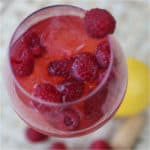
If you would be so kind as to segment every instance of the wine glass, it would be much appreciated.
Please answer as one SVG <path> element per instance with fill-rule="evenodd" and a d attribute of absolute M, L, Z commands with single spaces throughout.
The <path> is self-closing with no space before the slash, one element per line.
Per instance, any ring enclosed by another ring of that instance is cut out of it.
<path fill-rule="evenodd" d="M 83 18 L 85 14 L 85 10 L 80 8 L 68 5 L 57 5 L 55 6 L 49 6 L 39 10 L 33 13 L 24 20 L 22 22 L 17 28 L 13 35 L 9 45 L 8 59 L 7 61 L 8 63 L 6 69 L 7 83 L 8 91 L 11 97 L 12 104 L 14 109 L 20 118 L 25 121 L 28 125 L 45 134 L 60 137 L 72 137 L 84 135 L 94 131 L 98 129 L 104 125 L 112 117 L 119 107 L 123 99 L 126 90 L 127 82 L 127 68 L 125 59 L 118 41 L 114 35 L 110 35 L 108 36 L 110 47 L 111 54 L 110 63 L 106 73 L 104 77 L 98 86 L 91 92 L 78 100 L 64 103 L 59 103 L 47 102 L 43 101 L 39 98 L 34 96 L 26 91 L 20 84 L 17 80 L 12 70 L 12 67 L 10 61 L 11 48 L 14 43 L 32 26 L 40 21 L 48 18 L 53 16 L 74 15 Z M 40 107 L 40 109 L 36 108 Z"/>

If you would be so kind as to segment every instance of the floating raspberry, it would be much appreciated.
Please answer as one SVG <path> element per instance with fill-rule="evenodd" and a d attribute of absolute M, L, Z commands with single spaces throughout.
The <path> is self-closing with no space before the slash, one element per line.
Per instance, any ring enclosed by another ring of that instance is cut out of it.
<path fill-rule="evenodd" d="M 110 49 L 109 42 L 108 41 L 104 41 L 100 43 L 99 43 L 96 49 L 96 53 L 95 54 L 98 62 L 101 67 L 106 68 L 109 66 L 110 60 Z"/>
<path fill-rule="evenodd" d="M 17 76 L 23 77 L 28 76 L 31 74 L 32 74 L 34 66 L 33 62 L 25 62 L 23 63 L 12 63 L 13 69 L 14 74 Z"/>
<path fill-rule="evenodd" d="M 48 83 L 42 83 L 38 85 L 37 85 L 35 89 L 33 95 L 34 93 L 34 96 L 41 98 L 43 102 L 50 102 L 61 103 L 62 99 L 62 95 L 61 94 L 55 87 Z M 36 101 L 32 101 L 32 103 L 33 107 L 37 110 L 42 114 L 43 118 L 49 122 L 50 121 L 52 116 L 51 115 L 55 108 L 55 107 L 51 105 L 45 104 L 41 102 Z"/>
<path fill-rule="evenodd" d="M 18 63 L 27 62 L 32 60 L 33 62 L 33 56 L 31 52 L 26 48 L 22 49 L 21 49 L 17 52 L 19 53 L 14 54 L 11 58 L 11 61 L 15 63 Z"/>
<path fill-rule="evenodd" d="M 24 77 L 29 75 L 32 74 L 34 67 L 34 60 L 32 56 L 32 55 L 28 49 L 23 49 L 20 55 L 15 57 L 11 58 L 12 67 L 13 71 L 16 76 Z"/>
<path fill-rule="evenodd" d="M 40 43 L 40 39 L 39 35 L 35 32 L 30 32 L 26 34 L 23 40 L 29 47 L 34 47 L 35 45 L 39 45 Z"/>
<path fill-rule="evenodd" d="M 101 112 L 102 102 L 100 100 L 96 99 L 96 100 L 93 99 L 91 100 L 90 101 L 85 103 L 84 110 L 85 115 L 86 119 L 91 120 L 93 120 L 94 118 L 94 120 L 102 117 L 103 115 L 102 110 Z"/>
<path fill-rule="evenodd" d="M 63 100 L 64 102 L 69 101 L 73 101 L 81 97 L 84 89 L 84 84 L 82 82 L 74 80 L 69 80 L 71 81 L 66 81 L 62 82 L 59 86 L 59 90 L 62 92 L 63 96 Z"/>
<path fill-rule="evenodd" d="M 71 71 L 72 77 L 73 77 L 78 80 L 83 81 L 92 81 L 96 79 L 98 70 L 98 66 L 97 62 L 95 58 L 92 54 L 85 52 L 86 53 L 81 53 L 77 55 L 74 62 L 72 66 L 72 73 Z"/>
<path fill-rule="evenodd" d="M 72 58 L 68 59 L 61 60 L 50 62 L 50 64 L 48 66 L 48 73 L 51 75 L 61 76 L 66 78 L 70 76 L 70 72 L 72 64 L 74 59 Z"/>
<path fill-rule="evenodd" d="M 79 112 L 77 112 L 74 110 L 70 108 L 67 109 L 67 108 L 63 110 L 58 110 L 54 111 L 51 117 L 51 122 L 54 126 L 56 128 L 60 130 L 68 131 L 75 130 L 78 128 L 80 121 L 80 117 L 78 113 Z"/>
<path fill-rule="evenodd" d="M 107 71 L 105 70 L 101 70 L 101 72 L 99 74 L 99 82 L 103 82 L 101 81 L 103 80 L 105 76 Z"/>
<path fill-rule="evenodd" d="M 61 94 L 55 87 L 48 83 L 42 83 L 38 85 L 37 85 L 34 91 L 34 96 L 38 97 L 46 101 L 60 103 L 62 98 L 62 95 Z"/>
<path fill-rule="evenodd" d="M 107 10 L 103 9 L 95 8 L 96 9 L 92 9 L 88 11 L 87 11 L 84 19 L 85 25 L 86 31 L 87 29 L 88 34 L 94 38 L 101 38 L 105 36 L 114 32 L 116 24 L 116 22 L 114 18 Z"/>
<path fill-rule="evenodd" d="M 101 108 L 102 108 L 102 106 L 105 102 L 107 95 L 108 90 L 107 89 L 105 86 L 102 90 L 95 94 L 92 98 L 87 100 L 86 102 L 85 100 L 84 107 L 84 111 L 86 119 L 90 119 L 91 121 L 91 119 L 96 120 L 94 119 L 99 119 L 103 116 L 103 112 Z"/>
<path fill-rule="evenodd" d="M 20 61 L 22 62 L 26 62 L 32 60 L 33 60 L 33 58 L 32 54 L 28 49 L 24 49 L 22 52 L 22 53 L 20 57 Z"/>
<path fill-rule="evenodd" d="M 111 150 L 112 149 L 111 146 L 105 141 L 100 139 L 95 141 L 90 145 L 89 150 Z"/>
<path fill-rule="evenodd" d="M 45 50 L 45 48 L 39 45 L 35 45 L 34 47 L 30 48 L 31 52 L 32 52 L 33 56 L 38 57 L 42 56 L 42 55 Z"/>
<path fill-rule="evenodd" d="M 53 143 L 49 150 L 67 150 L 67 148 L 65 144 L 61 142 L 56 142 L 54 143 Z"/>
<path fill-rule="evenodd" d="M 35 130 L 32 128 L 28 127 L 26 130 L 25 134 L 26 134 L 27 139 L 31 142 L 40 142 L 44 141 L 48 139 L 48 136 L 40 133 Z"/>
<path fill-rule="evenodd" d="M 31 51 L 33 55 L 33 56 L 38 57 L 42 56 L 43 52 L 44 54 L 45 49 L 41 44 L 40 40 L 40 36 L 35 32 L 32 32 L 28 33 L 26 36 L 25 34 L 24 40 L 27 45 L 27 46 Z"/>

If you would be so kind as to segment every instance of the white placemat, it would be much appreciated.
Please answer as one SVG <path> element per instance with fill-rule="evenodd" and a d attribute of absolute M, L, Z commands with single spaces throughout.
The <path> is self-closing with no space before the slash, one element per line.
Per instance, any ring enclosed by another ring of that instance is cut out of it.
<path fill-rule="evenodd" d="M 23 133 L 25 125 L 17 116 L 12 109 L 10 103 L 10 97 L 8 96 L 8 92 L 5 86 L 5 81 L 6 79 L 3 73 L 4 66 L 6 58 L 5 58 L 7 51 L 9 41 L 11 36 L 19 22 L 28 15 L 32 12 L 39 8 L 49 5 L 56 4 L 70 4 L 79 6 L 87 9 L 94 7 L 100 7 L 109 9 L 117 19 L 117 29 L 116 34 L 122 46 L 126 56 L 133 56 L 143 61 L 148 64 L 148 61 L 150 57 L 150 49 L 148 43 L 148 27 L 147 23 L 148 15 L 148 1 L 144 0 L 83 0 L 7 0 L 0 2 L 1 21 L 0 26 L 1 35 L 0 36 L 0 103 L 0 112 L 2 121 L 0 125 L 0 139 L 2 150 L 46 150 L 51 141 L 59 140 L 54 138 L 49 141 L 45 143 L 35 145 L 31 144 L 24 138 Z M 110 130 L 115 126 L 115 122 L 116 121 L 112 120 L 103 128 L 92 134 L 85 137 L 65 140 L 71 148 L 72 145 L 79 145 L 83 150 L 92 138 L 100 137 L 104 138 L 108 138 Z M 150 133 L 148 124 L 147 124 L 135 148 L 137 150 L 146 150 L 150 147 L 149 142 L 149 133 Z"/>

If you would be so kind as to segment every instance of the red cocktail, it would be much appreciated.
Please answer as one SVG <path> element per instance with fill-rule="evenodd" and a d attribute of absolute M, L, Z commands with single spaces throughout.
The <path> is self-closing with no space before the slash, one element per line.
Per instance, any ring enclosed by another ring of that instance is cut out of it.
<path fill-rule="evenodd" d="M 62 137 L 70 137 L 83 135 L 99 128 L 112 117 L 119 106 L 125 93 L 127 80 L 127 70 L 124 57 L 122 53 L 119 45 L 113 35 L 102 33 L 106 28 L 102 28 L 99 35 L 91 30 L 95 30 L 89 21 L 93 12 L 88 14 L 85 10 L 76 7 L 64 5 L 59 5 L 41 9 L 29 16 L 19 25 L 14 34 L 10 43 L 9 56 L 9 79 L 8 83 L 15 111 L 27 124 L 40 131 L 47 134 Z M 104 26 L 107 26 L 107 21 L 105 21 Z M 111 32 L 108 27 L 106 31 Z"/>

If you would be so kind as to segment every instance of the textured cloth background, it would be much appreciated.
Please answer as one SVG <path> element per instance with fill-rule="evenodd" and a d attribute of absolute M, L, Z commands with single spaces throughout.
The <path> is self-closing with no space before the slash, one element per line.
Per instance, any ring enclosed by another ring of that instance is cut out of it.
<path fill-rule="evenodd" d="M 10 99 L 7 90 L 5 86 L 5 76 L 3 73 L 3 67 L 5 62 L 5 58 L 7 51 L 8 45 L 10 38 L 16 27 L 24 18 L 32 12 L 40 8 L 48 5 L 59 4 L 69 4 L 78 6 L 87 9 L 94 7 L 108 8 L 117 19 L 117 29 L 116 34 L 122 46 L 126 56 L 132 56 L 138 58 L 148 64 L 150 60 L 150 50 L 148 41 L 150 41 L 148 34 L 149 32 L 148 24 L 149 8 L 149 0 L 2 0 L 0 3 L 0 15 L 1 19 L 0 28 L 0 113 L 1 117 L 0 130 L 0 145 L 3 150 L 46 150 L 50 143 L 56 140 L 64 140 L 60 139 L 53 138 L 48 142 L 40 144 L 33 145 L 29 143 L 24 137 L 23 132 L 26 125 L 20 120 L 12 109 L 9 101 Z M 83 150 L 87 147 L 89 142 L 96 137 L 109 138 L 112 129 L 116 125 L 116 121 L 112 120 L 103 128 L 87 136 L 80 138 L 66 139 L 65 142 L 67 142 L 69 146 L 76 145 L 79 149 Z M 149 125 L 147 124 L 137 144 L 134 149 L 139 150 L 146 150 L 150 147 L 149 142 L 149 136 L 150 131 L 149 129 Z"/>

